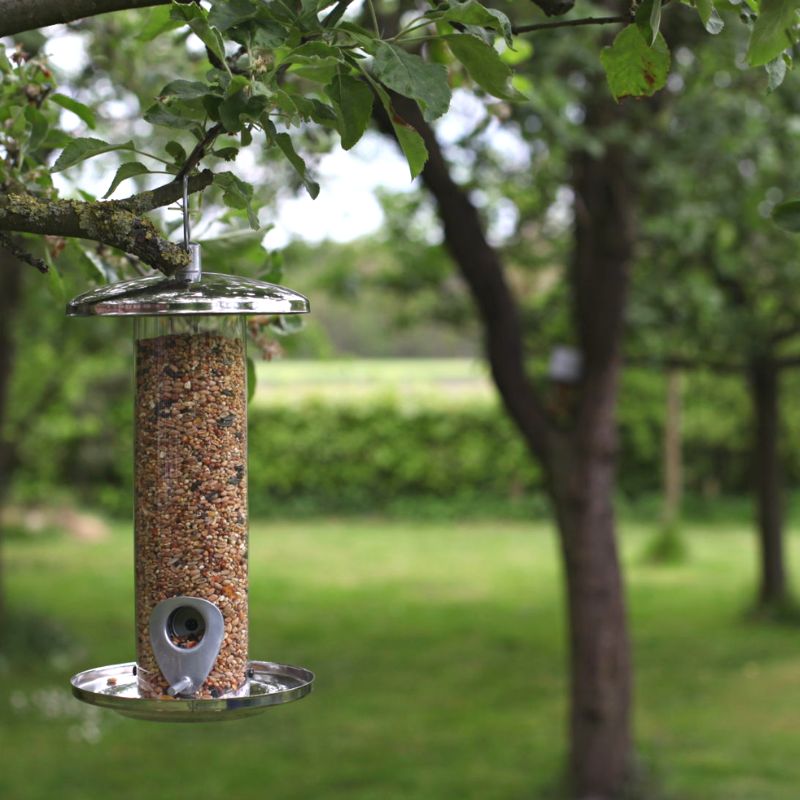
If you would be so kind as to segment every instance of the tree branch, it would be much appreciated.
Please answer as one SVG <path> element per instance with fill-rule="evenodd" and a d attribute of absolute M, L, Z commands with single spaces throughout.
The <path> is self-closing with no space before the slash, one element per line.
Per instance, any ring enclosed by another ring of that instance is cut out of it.
<path fill-rule="evenodd" d="M 590 17 L 541 23 L 526 24 L 512 27 L 513 34 L 521 34 L 556 28 L 575 27 L 626 23 L 630 21 L 630 16 L 619 15 L 618 16 L 596 17 Z"/>
<path fill-rule="evenodd" d="M 168 205 L 182 197 L 182 181 L 173 181 L 163 186 L 122 200 L 90 202 L 67 200 L 47 200 L 26 194 L 8 194 L 0 196 L 0 231 L 7 231 L 90 239 L 119 249 L 136 256 L 152 267 L 168 275 L 188 263 L 189 256 L 182 246 L 165 240 L 152 223 L 140 215 L 159 207 Z M 213 179 L 212 173 L 205 171 L 189 180 L 189 190 L 195 192 L 209 185 Z"/>
<path fill-rule="evenodd" d="M 139 214 L 146 213 L 160 207 L 167 206 L 181 199 L 183 192 L 182 181 L 183 175 L 179 174 L 174 180 L 155 189 L 146 191 L 121 200 L 107 201 L 102 205 L 113 206 Z M 209 169 L 190 177 L 188 181 L 188 193 L 192 194 L 205 189 L 213 182 L 213 174 Z"/>
<path fill-rule="evenodd" d="M 0 0 L 0 38 L 55 24 L 72 22 L 82 18 L 125 9 L 134 9 L 166 4 L 171 0 Z"/>
<path fill-rule="evenodd" d="M 800 355 L 794 355 L 790 356 L 777 357 L 774 362 L 779 369 L 792 368 L 800 366 Z"/>
<path fill-rule="evenodd" d="M 800 322 L 794 321 L 793 323 L 775 331 L 769 336 L 769 341 L 774 345 L 780 344 L 787 340 L 792 338 L 800 334 Z"/>
<path fill-rule="evenodd" d="M 28 264 L 34 267 L 41 273 L 46 274 L 49 270 L 45 261 L 28 252 L 17 244 L 10 236 L 4 233 L 0 233 L 0 246 L 2 246 L 18 260 Z"/>
<path fill-rule="evenodd" d="M 745 369 L 745 362 L 726 361 L 702 356 L 698 357 L 692 357 L 667 355 L 662 357 L 625 357 L 625 365 L 649 369 L 655 369 L 666 372 L 672 369 L 679 369 L 688 371 L 703 370 L 724 374 L 739 373 Z"/>
<path fill-rule="evenodd" d="M 453 181 L 434 131 L 424 120 L 416 104 L 404 97 L 393 95 L 392 101 L 398 113 L 420 133 L 430 155 L 421 175 L 425 185 L 435 199 L 444 230 L 446 245 L 468 287 L 482 319 L 486 337 L 486 353 L 493 376 L 507 410 L 522 434 L 533 455 L 546 464 L 549 460 L 551 425 L 538 393 L 526 372 L 522 325 L 518 306 L 507 282 L 499 254 L 486 240 L 478 211 L 470 201 L 467 192 Z M 374 113 L 379 128 L 387 135 L 394 136 L 391 121 L 377 102 Z"/>

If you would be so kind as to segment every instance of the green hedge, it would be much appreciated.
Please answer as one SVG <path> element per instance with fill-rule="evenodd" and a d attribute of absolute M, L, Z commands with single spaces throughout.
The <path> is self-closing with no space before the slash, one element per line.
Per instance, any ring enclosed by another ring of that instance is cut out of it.
<path fill-rule="evenodd" d="M 404 512 L 471 513 L 476 510 L 525 514 L 542 507 L 540 471 L 501 409 L 489 406 L 405 409 L 389 401 L 373 401 L 352 406 L 309 402 L 293 407 L 254 407 L 250 416 L 250 506 L 254 516 L 304 512 Z M 14 489 L 17 501 L 51 501 L 60 491 L 117 516 L 131 515 L 131 401 L 127 391 L 114 394 L 116 401 L 83 402 L 79 416 L 46 415 L 22 437 Z M 750 411 L 740 379 L 697 374 L 687 380 L 684 411 L 685 484 L 689 492 L 705 496 L 746 493 L 750 475 Z M 623 383 L 620 417 L 620 491 L 623 498 L 636 499 L 659 491 L 665 380 L 657 374 L 630 370 Z M 800 476 L 800 453 L 794 443 L 800 440 L 800 408 L 786 401 L 784 446 L 788 480 L 796 485 Z M 783 387 L 787 401 L 796 393 L 798 381 L 792 374 Z"/>
<path fill-rule="evenodd" d="M 284 407 L 255 410 L 251 415 L 249 434 L 250 460 L 250 504 L 253 515 L 271 512 L 276 505 L 305 498 L 328 510 L 366 509 L 380 511 L 404 498 L 449 499 L 466 504 L 484 499 L 504 500 L 530 496 L 539 485 L 539 468 L 529 457 L 507 418 L 492 408 L 481 407 L 452 410 L 423 409 L 405 412 L 389 402 L 351 407 L 313 403 L 296 410 Z"/>

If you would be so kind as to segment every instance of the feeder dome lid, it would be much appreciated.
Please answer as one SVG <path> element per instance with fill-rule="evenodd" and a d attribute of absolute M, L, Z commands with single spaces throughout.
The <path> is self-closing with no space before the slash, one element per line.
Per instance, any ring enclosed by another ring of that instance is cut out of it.
<path fill-rule="evenodd" d="M 190 244 L 191 264 L 171 277 L 155 276 L 114 283 L 79 295 L 67 304 L 66 314 L 73 317 L 110 316 L 205 315 L 212 314 L 285 314 L 306 313 L 311 309 L 307 297 L 285 287 L 253 279 L 217 273 L 203 272 L 200 267 L 199 245 Z"/>

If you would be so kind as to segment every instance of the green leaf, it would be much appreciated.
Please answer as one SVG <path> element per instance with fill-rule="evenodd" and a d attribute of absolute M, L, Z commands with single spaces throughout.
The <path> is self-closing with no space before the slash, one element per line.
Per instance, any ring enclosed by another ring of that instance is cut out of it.
<path fill-rule="evenodd" d="M 150 11 L 143 26 L 136 37 L 137 41 L 146 42 L 151 41 L 161 34 L 168 31 L 180 27 L 181 22 L 172 18 L 170 9 L 166 7 L 162 7 Z"/>
<path fill-rule="evenodd" d="M 171 104 L 167 105 L 157 102 L 148 108 L 143 115 L 144 119 L 151 124 L 170 128 L 181 129 L 192 129 L 199 125 L 200 121 L 196 112 L 194 117 L 177 113 L 176 111 L 189 110 L 177 104 Z"/>
<path fill-rule="evenodd" d="M 244 122 L 256 122 L 269 103 L 269 99 L 264 95 L 249 95 L 249 82 L 241 76 L 234 76 L 226 92 L 225 98 L 218 107 L 217 112 L 219 119 L 227 131 L 232 133 L 240 131 Z"/>
<path fill-rule="evenodd" d="M 613 96 L 618 100 L 627 96 L 650 96 L 665 86 L 670 64 L 670 54 L 666 43 L 662 35 L 658 34 L 652 48 L 648 45 L 636 24 L 630 24 L 619 33 L 610 47 L 603 48 L 600 56 L 601 62 L 606 72 L 608 83 Z"/>
<path fill-rule="evenodd" d="M 251 402 L 255 394 L 257 386 L 257 374 L 254 360 L 248 355 L 246 360 L 247 370 L 247 399 L 248 403 Z"/>
<path fill-rule="evenodd" d="M 352 39 L 362 47 L 366 51 L 372 53 L 374 49 L 375 43 L 374 33 L 371 33 L 361 26 L 347 20 L 343 20 L 337 27 L 337 31 L 343 31 L 349 34 Z"/>
<path fill-rule="evenodd" d="M 388 94 L 379 84 L 372 84 L 384 108 L 391 123 L 399 145 L 408 163 L 412 180 L 421 172 L 428 158 L 428 151 L 422 138 L 416 130 L 406 121 L 395 112 Z"/>
<path fill-rule="evenodd" d="M 212 87 L 201 82 L 178 79 L 171 82 L 162 88 L 159 94 L 160 97 L 168 97 L 170 96 L 188 100 L 201 98 L 207 94 L 213 94 L 215 93 Z"/>
<path fill-rule="evenodd" d="M 452 22 L 458 22 L 465 25 L 473 25 L 494 30 L 501 34 L 508 45 L 512 46 L 512 28 L 509 18 L 499 10 L 485 6 L 477 0 L 467 0 L 463 3 L 457 0 L 449 5 L 442 13 L 440 9 L 426 15 L 431 19 Z"/>
<path fill-rule="evenodd" d="M 723 20 L 716 9 L 717 8 L 712 8 L 710 19 L 705 24 L 705 28 L 708 33 L 712 35 L 717 35 L 721 33 L 725 26 L 725 24 Z"/>
<path fill-rule="evenodd" d="M 381 41 L 376 48 L 373 69 L 376 76 L 386 87 L 417 101 L 427 121 L 431 121 L 444 114 L 448 110 L 451 96 L 446 69 L 442 64 L 431 64 L 414 54 L 408 53 L 397 46 Z"/>
<path fill-rule="evenodd" d="M 315 122 L 326 127 L 333 128 L 337 128 L 337 116 L 334 108 L 316 99 L 312 99 L 310 115 L 311 119 Z"/>
<path fill-rule="evenodd" d="M 772 215 L 773 221 L 780 227 L 788 231 L 795 233 L 800 233 L 800 199 L 795 199 L 776 205 Z"/>
<path fill-rule="evenodd" d="M 265 232 L 263 229 L 256 230 L 246 229 L 234 229 L 225 232 L 216 237 L 203 239 L 201 243 L 204 255 L 210 263 L 241 263 L 258 264 L 267 258 L 267 254 L 262 244 Z"/>
<path fill-rule="evenodd" d="M 49 95 L 49 100 L 55 103 L 65 109 L 77 115 L 90 129 L 94 129 L 96 125 L 95 115 L 93 110 L 79 101 L 59 93 Z"/>
<path fill-rule="evenodd" d="M 768 77 L 768 92 L 775 91 L 783 82 L 787 73 L 787 64 L 782 55 L 765 65 L 765 67 Z"/>
<path fill-rule="evenodd" d="M 428 152 L 423 140 L 417 131 L 397 114 L 393 114 L 391 118 L 392 125 L 400 146 L 408 162 L 412 179 L 419 175 L 428 159 Z"/>
<path fill-rule="evenodd" d="M 332 59 L 324 60 L 320 59 L 310 63 L 302 63 L 293 65 L 289 70 L 292 74 L 320 84 L 326 84 L 332 80 L 340 64 L 341 63 Z"/>
<path fill-rule="evenodd" d="M 221 172 L 214 175 L 214 183 L 223 190 L 223 202 L 231 208 L 246 210 L 249 223 L 254 230 L 259 228 L 259 220 L 251 205 L 254 191 L 252 185 L 240 179 L 231 172 Z"/>
<path fill-rule="evenodd" d="M 44 114 L 33 106 L 30 105 L 25 107 L 25 117 L 30 127 L 28 146 L 32 151 L 40 146 L 47 135 L 49 128 L 48 121 Z"/>
<path fill-rule="evenodd" d="M 286 133 L 274 134 L 274 141 L 300 177 L 303 184 L 309 195 L 314 199 L 318 196 L 320 189 L 319 184 L 312 180 L 307 173 L 307 168 L 303 159 L 296 153 L 290 136 Z"/>
<path fill-rule="evenodd" d="M 172 19 L 187 24 L 195 35 L 199 38 L 229 73 L 229 68 L 225 59 L 225 49 L 222 37 L 218 30 L 209 24 L 207 12 L 196 3 L 184 4 L 173 1 L 170 12 Z"/>
<path fill-rule="evenodd" d="M 226 147 L 218 148 L 211 151 L 210 155 L 227 161 L 231 161 L 235 160 L 239 152 L 239 148 L 236 146 L 230 146 Z"/>
<path fill-rule="evenodd" d="M 773 60 L 793 43 L 790 30 L 795 24 L 797 18 L 796 14 L 800 0 L 762 0 L 758 17 L 753 28 L 748 51 L 748 63 L 753 66 L 759 66 L 764 65 Z"/>
<path fill-rule="evenodd" d="M 273 50 L 285 44 L 289 38 L 290 32 L 280 24 L 276 22 L 268 20 L 260 20 L 253 36 L 253 45 L 262 49 Z"/>
<path fill-rule="evenodd" d="M 326 92 L 332 102 L 336 113 L 337 125 L 341 138 L 342 147 L 347 150 L 354 146 L 364 133 L 370 120 L 373 103 L 373 94 L 368 85 L 352 76 L 340 72 L 326 87 Z"/>
<path fill-rule="evenodd" d="M 284 62 L 302 62 L 307 63 L 315 60 L 332 58 L 338 61 L 340 58 L 340 50 L 337 48 L 319 41 L 312 41 L 303 44 L 289 52 L 282 61 Z"/>
<path fill-rule="evenodd" d="M 120 144 L 110 144 L 102 140 L 94 138 L 78 138 L 71 141 L 63 150 L 56 161 L 51 171 L 58 172 L 99 154 L 121 150 L 132 150 L 135 144 L 131 141 Z"/>
<path fill-rule="evenodd" d="M 104 194 L 103 199 L 107 199 L 112 194 L 122 181 L 135 176 L 151 172 L 146 166 L 140 163 L 134 161 L 123 163 L 118 169 L 107 192 Z"/>
<path fill-rule="evenodd" d="M 713 4 L 713 0 L 695 0 L 694 5 L 695 5 L 699 16 L 704 27 L 708 22 L 711 16 L 711 13 L 714 8 Z"/>
<path fill-rule="evenodd" d="M 661 18 L 662 4 L 661 0 L 643 0 L 638 7 L 635 16 L 635 22 L 649 46 L 653 45 L 660 28 Z"/>
<path fill-rule="evenodd" d="M 238 91 L 226 97 L 223 102 L 219 105 L 218 112 L 220 121 L 228 132 L 236 132 L 241 128 L 240 115 L 244 113 L 247 107 L 247 98 L 242 87 Z"/>
<path fill-rule="evenodd" d="M 182 164 L 186 159 L 187 155 L 185 150 L 179 142 L 171 140 L 165 145 L 165 150 L 174 160 L 176 164 Z"/>
<path fill-rule="evenodd" d="M 258 5 L 250 0 L 225 0 L 225 2 L 216 2 L 209 12 L 208 21 L 221 31 L 226 31 L 233 27 L 255 18 L 258 13 Z"/>
<path fill-rule="evenodd" d="M 696 6 L 699 16 L 704 27 L 707 32 L 713 35 L 719 34 L 724 28 L 724 22 L 717 11 L 712 0 L 696 0 Z"/>
<path fill-rule="evenodd" d="M 508 65 L 504 63 L 495 49 L 481 40 L 466 34 L 446 36 L 448 46 L 467 71 L 472 79 L 484 90 L 495 97 L 507 99 L 513 98 L 514 93 L 509 84 L 512 74 Z"/>

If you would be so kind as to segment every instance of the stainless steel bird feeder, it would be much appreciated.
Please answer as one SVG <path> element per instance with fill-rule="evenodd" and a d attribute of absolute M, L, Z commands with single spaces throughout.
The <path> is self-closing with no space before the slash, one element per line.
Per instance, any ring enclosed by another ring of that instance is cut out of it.
<path fill-rule="evenodd" d="M 136 662 L 101 667 L 76 674 L 71 681 L 76 698 L 139 719 L 178 721 L 210 721 L 251 715 L 271 705 L 297 700 L 311 690 L 314 675 L 306 669 L 250 659 L 248 647 L 247 378 L 244 315 L 308 313 L 307 298 L 284 287 L 245 278 L 202 272 L 199 244 L 189 244 L 190 265 L 171 278 L 153 277 L 117 283 L 80 295 L 67 305 L 68 316 L 133 316 L 136 371 L 134 504 L 135 512 Z"/>

